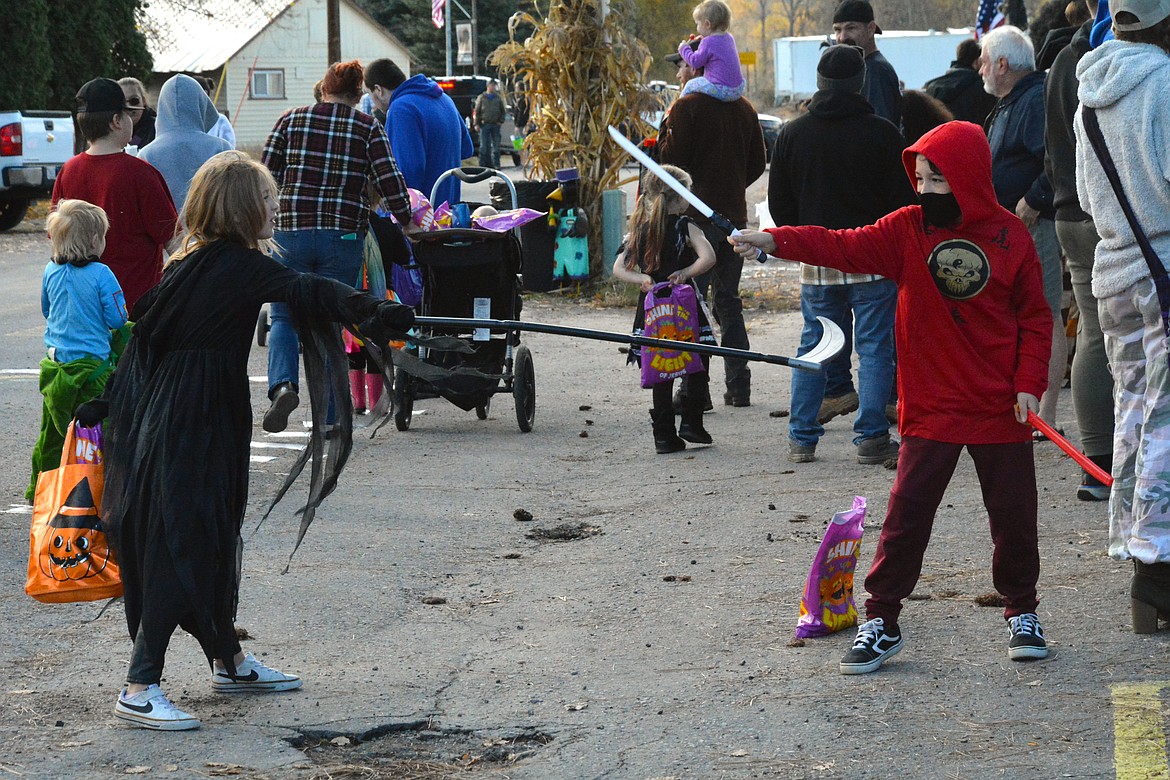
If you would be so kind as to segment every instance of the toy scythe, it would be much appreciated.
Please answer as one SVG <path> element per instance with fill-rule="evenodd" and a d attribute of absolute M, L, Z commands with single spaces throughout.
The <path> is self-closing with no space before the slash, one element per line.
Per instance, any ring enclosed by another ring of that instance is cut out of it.
<path fill-rule="evenodd" d="M 823 363 L 837 354 L 844 345 L 844 336 L 838 325 L 823 317 L 817 317 L 823 329 L 820 341 L 805 354 L 795 358 L 726 347 L 639 336 L 629 334 L 539 323 L 506 320 L 418 316 L 415 325 L 450 328 L 486 328 L 492 330 L 519 330 L 641 346 L 777 364 L 811 372 L 820 372 Z"/>

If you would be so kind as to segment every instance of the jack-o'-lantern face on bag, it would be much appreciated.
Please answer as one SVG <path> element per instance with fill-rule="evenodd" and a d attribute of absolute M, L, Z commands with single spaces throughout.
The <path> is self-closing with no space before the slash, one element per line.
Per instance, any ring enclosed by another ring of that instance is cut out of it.
<path fill-rule="evenodd" d="M 49 522 L 50 532 L 47 555 L 41 557 L 41 571 L 56 581 L 77 580 L 96 575 L 105 569 L 110 555 L 108 544 L 88 480 L 83 478 L 70 493 L 64 505 Z"/>

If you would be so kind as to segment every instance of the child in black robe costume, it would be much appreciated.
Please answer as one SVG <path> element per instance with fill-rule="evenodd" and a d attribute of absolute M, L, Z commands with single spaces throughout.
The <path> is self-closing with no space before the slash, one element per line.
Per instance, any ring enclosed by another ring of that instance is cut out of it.
<path fill-rule="evenodd" d="M 325 400 L 319 398 L 329 381 L 319 375 L 325 364 L 344 381 L 345 366 L 337 323 L 357 323 L 366 334 L 406 330 L 414 320 L 411 308 L 375 298 L 326 278 L 291 271 L 259 250 L 272 235 L 277 188 L 266 168 L 239 152 L 224 152 L 210 159 L 194 177 L 182 220 L 191 233 L 182 252 L 169 264 L 160 283 L 135 307 L 133 336 L 110 383 L 103 517 L 122 569 L 127 622 L 134 647 L 126 684 L 114 714 L 140 727 L 175 731 L 199 727 L 199 721 L 173 706 L 159 687 L 166 648 L 177 625 L 196 637 L 213 668 L 212 689 L 222 692 L 288 690 L 301 686 L 300 678 L 268 668 L 242 652 L 234 627 L 242 549 L 241 526 L 246 507 L 252 416 L 247 367 L 251 336 L 262 302 L 288 302 L 305 334 L 305 352 L 336 344 L 333 360 L 306 360 L 313 400 L 315 427 L 310 449 L 320 457 Z M 345 425 L 330 442 L 329 464 L 336 472 L 349 454 L 351 428 Z M 335 483 L 336 473 L 329 474 L 322 490 L 319 464 L 315 464 L 313 501 L 319 502 Z"/>

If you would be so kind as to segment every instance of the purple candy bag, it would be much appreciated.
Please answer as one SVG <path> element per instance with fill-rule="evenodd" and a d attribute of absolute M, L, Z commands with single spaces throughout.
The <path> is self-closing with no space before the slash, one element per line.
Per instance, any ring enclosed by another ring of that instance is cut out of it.
<path fill-rule="evenodd" d="M 644 306 L 645 314 L 643 335 L 647 337 L 689 342 L 696 342 L 699 329 L 698 306 L 695 289 L 691 284 L 674 285 L 668 282 L 655 285 L 646 295 Z M 689 374 L 705 370 L 698 353 L 642 347 L 640 360 L 642 373 L 641 386 L 645 388 Z"/>
<path fill-rule="evenodd" d="M 866 511 L 866 499 L 856 495 L 851 510 L 834 514 L 814 559 L 800 604 L 800 616 L 795 633 L 798 639 L 823 636 L 857 625 L 858 615 L 853 596 L 855 570 L 863 533 L 863 524 Z"/>
<path fill-rule="evenodd" d="M 103 464 L 103 437 L 101 424 L 91 427 L 85 427 L 75 423 L 75 449 L 76 463 L 98 465 Z"/>
<path fill-rule="evenodd" d="M 546 218 L 549 213 L 527 208 L 518 208 L 484 216 L 472 216 L 472 226 L 496 232 L 505 232 L 538 219 Z"/>

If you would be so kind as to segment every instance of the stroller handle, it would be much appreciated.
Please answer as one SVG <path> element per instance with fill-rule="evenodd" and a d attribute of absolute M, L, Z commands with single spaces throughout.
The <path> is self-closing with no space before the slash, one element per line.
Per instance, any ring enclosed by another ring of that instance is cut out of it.
<path fill-rule="evenodd" d="M 431 204 L 435 203 L 441 184 L 449 177 L 454 176 L 464 183 L 478 183 L 493 178 L 499 178 L 505 182 L 511 195 L 512 209 L 518 208 L 518 197 L 514 184 L 511 179 L 498 170 L 484 167 L 461 167 L 447 170 L 437 178 L 430 194 Z"/>

